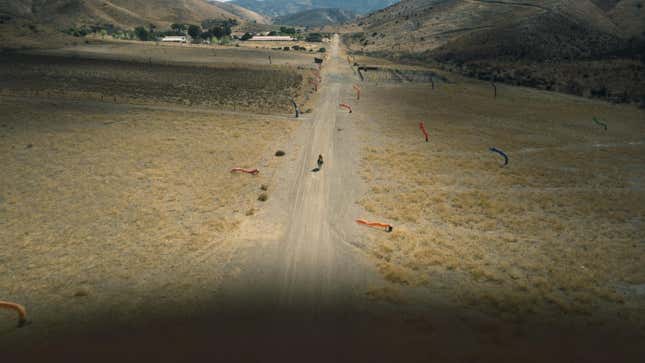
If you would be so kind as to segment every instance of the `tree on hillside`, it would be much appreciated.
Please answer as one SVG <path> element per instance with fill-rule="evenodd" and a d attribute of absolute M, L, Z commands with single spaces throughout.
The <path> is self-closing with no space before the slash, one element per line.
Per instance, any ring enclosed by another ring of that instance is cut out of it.
<path fill-rule="evenodd" d="M 311 33 L 309 34 L 308 34 L 305 40 L 308 42 L 322 42 L 322 35 L 319 33 Z"/>
<path fill-rule="evenodd" d="M 205 31 L 207 32 L 202 32 L 199 36 L 201 39 L 208 40 L 212 38 L 213 36 L 213 34 L 209 31 Z"/>
<path fill-rule="evenodd" d="M 209 19 L 202 21 L 201 25 L 203 29 L 211 29 L 216 26 L 220 26 L 224 28 L 227 27 L 231 28 L 232 27 L 236 25 L 238 25 L 238 21 L 234 19 L 230 19 L 225 20 L 215 19 Z"/>
<path fill-rule="evenodd" d="M 226 24 L 222 25 L 224 26 L 216 26 L 214 27 L 210 30 L 213 35 L 218 38 L 222 38 L 226 36 L 230 36 L 232 32 L 231 27 Z"/>
<path fill-rule="evenodd" d="M 227 22 L 224 25 L 223 29 L 224 31 L 224 35 L 229 36 L 230 36 L 232 32 L 231 23 Z"/>
<path fill-rule="evenodd" d="M 296 29 L 294 28 L 290 28 L 282 26 L 281 28 L 280 26 L 280 33 L 288 35 L 295 35 L 296 33 Z"/>
<path fill-rule="evenodd" d="M 199 26 L 190 24 L 188 27 L 188 35 L 189 35 L 193 38 L 197 38 L 200 34 L 201 33 L 201 29 Z"/>
<path fill-rule="evenodd" d="M 149 34 L 147 30 L 143 27 L 140 26 L 140 27 L 135 28 L 135 34 L 138 39 L 142 41 L 146 41 L 149 40 Z"/>
<path fill-rule="evenodd" d="M 242 41 L 246 41 L 251 39 L 253 36 L 253 35 L 247 32 L 248 33 L 246 33 L 240 38 Z"/>
<path fill-rule="evenodd" d="M 181 34 L 185 34 L 186 29 L 186 25 L 184 24 L 182 24 L 174 23 L 170 25 L 171 29 Z"/>

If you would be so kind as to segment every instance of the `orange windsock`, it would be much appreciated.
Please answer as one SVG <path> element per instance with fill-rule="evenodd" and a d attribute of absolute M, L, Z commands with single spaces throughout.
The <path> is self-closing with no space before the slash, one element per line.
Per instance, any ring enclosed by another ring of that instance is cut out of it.
<path fill-rule="evenodd" d="M 259 170 L 255 168 L 253 169 L 237 168 L 233 168 L 232 170 L 231 168 L 231 172 L 241 172 L 256 175 L 259 173 Z"/>
<path fill-rule="evenodd" d="M 420 122 L 419 126 L 425 137 L 425 141 L 427 142 L 429 141 L 429 137 L 428 133 L 425 128 L 425 126 L 423 122 Z"/>
<path fill-rule="evenodd" d="M 347 109 L 350 112 L 348 113 L 352 113 L 352 109 L 350 105 L 343 103 L 342 102 L 339 106 L 339 107 Z"/>
<path fill-rule="evenodd" d="M 359 224 L 365 225 L 370 227 L 379 228 L 384 228 L 386 232 L 390 232 L 394 229 L 393 228 L 390 224 L 378 222 L 372 222 L 361 219 L 358 219 L 355 221 Z"/>
<path fill-rule="evenodd" d="M 27 322 L 26 314 L 27 316 L 26 310 L 23 306 L 18 304 L 6 301 L 0 301 L 0 308 L 3 308 L 13 310 L 17 312 L 19 317 L 19 322 L 18 326 L 20 327 L 24 326 Z"/>

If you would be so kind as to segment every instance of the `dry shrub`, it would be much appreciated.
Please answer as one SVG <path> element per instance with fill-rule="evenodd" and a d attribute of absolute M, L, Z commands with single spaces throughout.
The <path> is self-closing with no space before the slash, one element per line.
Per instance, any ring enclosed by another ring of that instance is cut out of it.
<path fill-rule="evenodd" d="M 398 265 L 393 264 L 386 262 L 382 262 L 377 265 L 379 270 L 384 276 L 388 281 L 405 285 L 411 285 L 415 283 L 418 279 L 408 270 Z"/>

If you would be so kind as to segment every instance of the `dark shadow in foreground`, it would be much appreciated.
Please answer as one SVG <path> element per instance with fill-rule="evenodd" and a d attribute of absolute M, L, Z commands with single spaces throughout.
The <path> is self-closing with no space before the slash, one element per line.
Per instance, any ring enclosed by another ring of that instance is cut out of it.
<path fill-rule="evenodd" d="M 314 312 L 303 309 L 258 308 L 261 302 L 252 305 L 229 307 L 218 313 L 197 313 L 178 310 L 175 316 L 148 316 L 129 323 L 108 323 L 109 319 L 97 321 L 95 328 L 52 334 L 46 339 L 34 339 L 26 344 L 1 348 L 0 357 L 1 362 L 177 362 L 181 361 L 262 362 L 554 362 L 641 362 L 645 357 L 644 335 L 641 327 L 617 322 L 600 324 L 580 323 L 577 319 L 564 316 L 556 322 L 546 323 L 535 317 L 508 322 L 484 316 L 472 311 L 428 306 L 419 312 L 391 305 L 369 311 L 343 308 Z"/>

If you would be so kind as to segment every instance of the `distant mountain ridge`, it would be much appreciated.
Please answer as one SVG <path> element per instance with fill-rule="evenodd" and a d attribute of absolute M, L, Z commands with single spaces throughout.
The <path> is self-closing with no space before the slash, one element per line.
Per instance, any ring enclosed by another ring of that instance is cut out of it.
<path fill-rule="evenodd" d="M 384 8 L 399 1 L 397 0 L 233 0 L 232 2 L 243 7 L 268 16 L 273 17 L 296 13 L 308 10 L 330 8 L 349 10 L 358 14 L 366 14 L 373 11 Z"/>
<path fill-rule="evenodd" d="M 349 10 L 337 9 L 315 9 L 311 10 L 306 10 L 301 12 L 280 16 L 273 19 L 274 24 L 297 26 L 303 26 L 320 27 L 328 25 L 344 23 L 351 21 L 356 18 L 357 14 Z"/>

